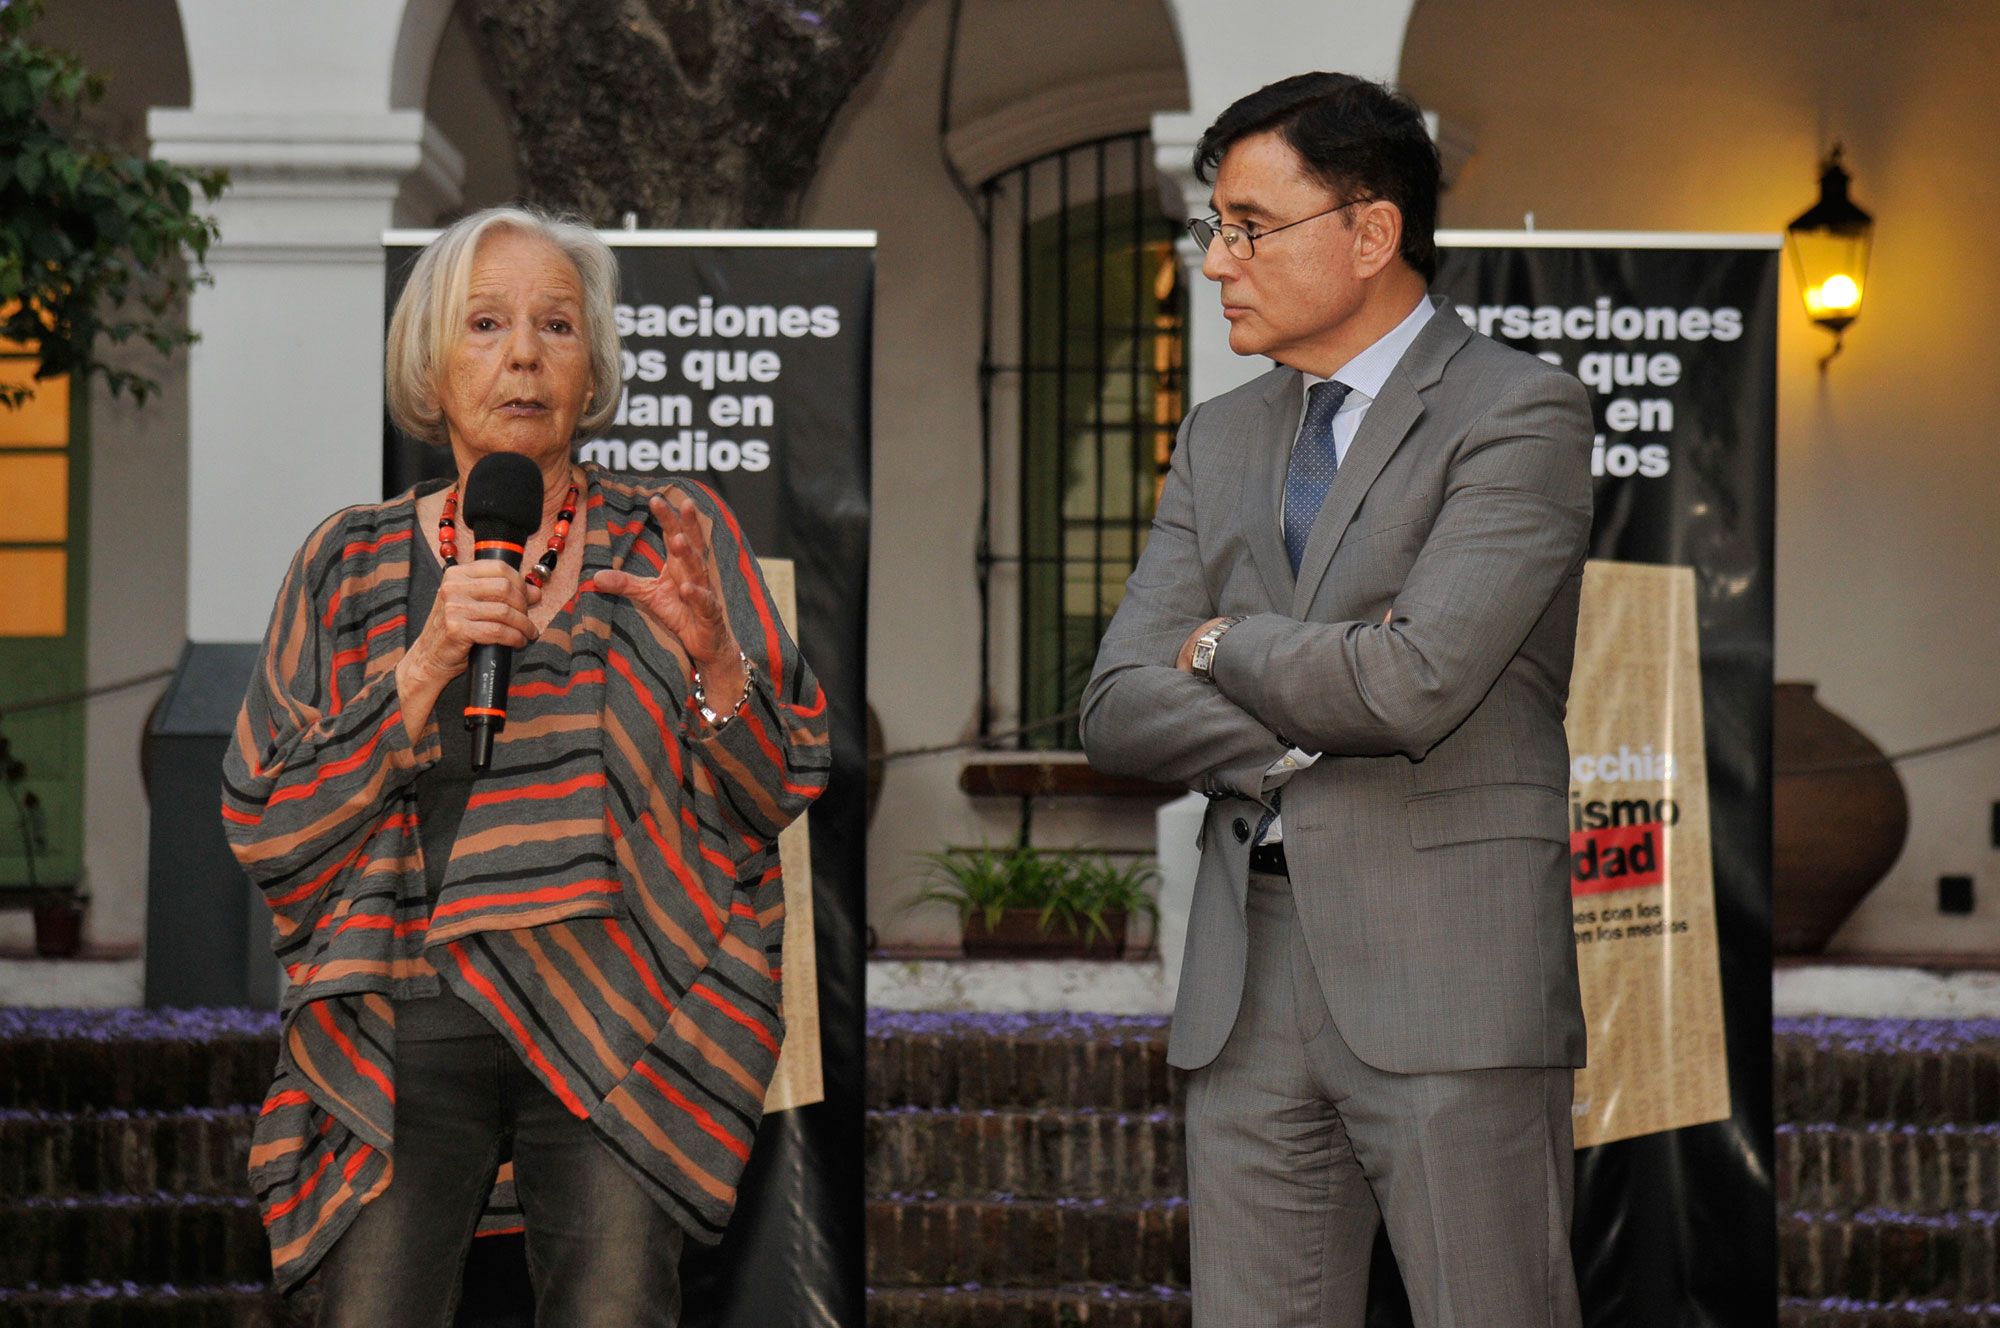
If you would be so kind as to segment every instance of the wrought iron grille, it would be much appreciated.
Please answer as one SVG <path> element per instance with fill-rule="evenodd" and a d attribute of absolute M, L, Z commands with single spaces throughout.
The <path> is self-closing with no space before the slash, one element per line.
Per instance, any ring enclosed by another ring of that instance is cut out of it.
<path fill-rule="evenodd" d="M 1073 714 L 1102 636 L 1145 541 L 1184 405 L 1185 299 L 1174 244 L 1179 230 L 1161 211 L 1149 135 L 1136 133 L 1097 140 L 1048 155 L 991 179 L 981 188 L 986 240 L 982 367 L 982 462 L 986 487 L 978 560 L 986 637 L 982 654 L 982 733 L 1023 726 L 1022 747 L 1072 749 L 1080 746 Z"/>

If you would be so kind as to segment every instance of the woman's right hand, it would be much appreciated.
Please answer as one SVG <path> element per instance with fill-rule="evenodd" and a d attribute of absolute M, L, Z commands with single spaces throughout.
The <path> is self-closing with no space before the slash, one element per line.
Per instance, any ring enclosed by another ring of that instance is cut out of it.
<path fill-rule="evenodd" d="M 522 648 L 539 634 L 527 612 L 541 598 L 539 589 L 527 583 L 518 570 L 492 559 L 446 567 L 439 590 L 422 630 L 395 667 L 405 729 L 413 742 L 428 723 L 437 698 L 445 685 L 467 669 L 472 648 L 483 643 Z"/>

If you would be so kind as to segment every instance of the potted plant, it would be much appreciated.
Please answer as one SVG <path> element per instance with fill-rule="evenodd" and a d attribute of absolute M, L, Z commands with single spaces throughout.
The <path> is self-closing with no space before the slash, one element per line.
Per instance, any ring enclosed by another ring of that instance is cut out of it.
<path fill-rule="evenodd" d="M 73 885 L 44 884 L 38 877 L 37 858 L 49 851 L 41 800 L 36 792 L 20 788 L 28 776 L 25 764 L 13 754 L 11 741 L 0 732 L 0 792 L 4 792 L 16 819 L 26 874 L 26 896 L 33 918 L 36 954 L 46 957 L 67 957 L 76 954 L 81 947 L 84 894 Z"/>
<path fill-rule="evenodd" d="M 67 958 L 76 955 L 82 947 L 84 913 L 88 895 L 78 887 L 49 887 L 36 892 L 32 909 L 35 948 L 37 955 L 46 958 Z"/>
<path fill-rule="evenodd" d="M 1158 877 L 1157 869 L 1143 862 L 1116 868 L 1107 857 L 1020 847 L 957 849 L 925 855 L 932 884 L 913 903 L 949 905 L 960 914 L 964 951 L 968 958 L 1116 958 L 1124 956 L 1129 919 L 1135 914 L 1157 917 L 1157 907 L 1146 887 Z"/>

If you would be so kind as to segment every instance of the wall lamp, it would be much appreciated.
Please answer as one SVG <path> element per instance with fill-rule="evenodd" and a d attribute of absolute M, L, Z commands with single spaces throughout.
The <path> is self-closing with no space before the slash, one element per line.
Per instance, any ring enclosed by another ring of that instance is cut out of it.
<path fill-rule="evenodd" d="M 1874 223 L 1870 214 L 1856 205 L 1849 196 L 1850 175 L 1842 165 L 1842 147 L 1836 143 L 1821 169 L 1819 200 L 1787 226 L 1786 240 L 1808 316 L 1835 336 L 1833 349 L 1819 361 L 1822 372 L 1841 349 L 1845 329 L 1857 319 L 1861 310 Z"/>

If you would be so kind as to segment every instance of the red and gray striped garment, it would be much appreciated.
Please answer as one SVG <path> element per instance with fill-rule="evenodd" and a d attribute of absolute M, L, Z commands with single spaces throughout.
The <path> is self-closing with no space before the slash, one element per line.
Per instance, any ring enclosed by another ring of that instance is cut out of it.
<path fill-rule="evenodd" d="M 405 650 L 409 558 L 425 555 L 411 494 L 337 513 L 313 533 L 288 570 L 224 767 L 223 821 L 234 851 L 275 913 L 276 951 L 288 979 L 279 1067 L 255 1132 L 250 1164 L 281 1288 L 304 1279 L 362 1206 L 391 1183 L 395 1092 L 395 1000 L 436 994 L 441 979 L 488 1018 L 554 1093 L 610 1147 L 695 1240 L 717 1241 L 730 1215 L 779 1051 L 783 893 L 776 837 L 825 787 L 830 765 L 824 694 L 783 628 L 735 519 L 710 490 L 680 481 L 705 514 L 730 619 L 757 676 L 745 714 L 716 731 L 700 717 L 677 643 L 624 599 L 593 591 L 595 573 L 622 565 L 646 575 L 663 564 L 662 537 L 645 504 L 652 491 L 590 472 L 582 587 L 537 640 L 517 653 L 506 726 L 466 808 L 439 900 L 429 907 L 412 781 L 441 751 L 435 720 L 413 744 L 404 731 L 393 669 Z"/>

